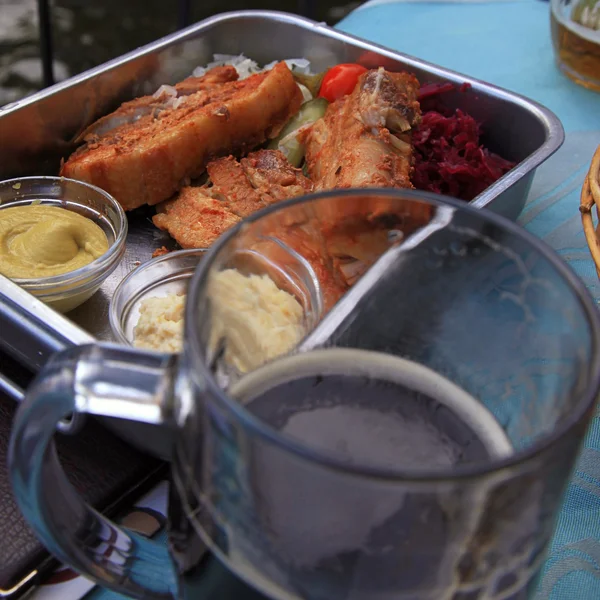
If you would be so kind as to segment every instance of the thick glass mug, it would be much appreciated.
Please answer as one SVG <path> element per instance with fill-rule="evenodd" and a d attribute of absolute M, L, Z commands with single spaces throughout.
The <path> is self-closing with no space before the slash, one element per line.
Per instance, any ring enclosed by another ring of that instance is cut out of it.
<path fill-rule="evenodd" d="M 505 219 L 459 202 L 415 191 L 365 190 L 326 193 L 287 201 L 262 211 L 221 237 L 197 269 L 187 295 L 184 354 L 174 357 L 105 345 L 82 347 L 56 355 L 33 383 L 14 423 L 10 449 L 10 472 L 18 505 L 42 541 L 57 557 L 108 588 L 140 598 L 260 598 L 321 600 L 524 598 L 531 596 L 554 524 L 554 518 L 597 397 L 600 378 L 598 313 L 582 284 L 545 245 Z M 58 465 L 51 440 L 57 423 L 72 411 L 136 420 L 176 429 L 169 514 L 169 549 L 114 525 L 85 505 L 72 489 Z M 211 292 L 211 277 L 231 267 L 268 275 L 303 305 L 307 335 L 294 353 L 243 370 L 227 361 L 228 333 L 214 337 L 219 298 Z M 298 392 L 297 381 L 330 381 L 335 393 L 320 396 L 315 384 Z M 206 557 L 206 546 L 218 560 Z"/>

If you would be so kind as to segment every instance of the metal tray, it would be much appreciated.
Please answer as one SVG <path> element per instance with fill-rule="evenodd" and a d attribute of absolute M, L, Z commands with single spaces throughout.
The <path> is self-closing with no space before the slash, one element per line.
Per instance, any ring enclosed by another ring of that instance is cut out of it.
<path fill-rule="evenodd" d="M 244 54 L 263 64 L 278 59 L 306 57 L 316 72 L 340 62 L 360 62 L 367 66 L 411 71 L 422 81 L 469 83 L 472 89 L 465 93 L 458 91 L 444 94 L 444 103 L 451 108 L 460 107 L 484 123 L 486 144 L 494 151 L 517 162 L 517 166 L 471 202 L 475 207 L 486 207 L 513 219 L 521 212 L 536 168 L 559 148 L 564 138 L 563 128 L 555 115 L 542 106 L 528 99 L 483 82 L 390 50 L 301 17 L 270 11 L 239 11 L 213 17 L 15 103 L 0 108 L 0 179 L 29 175 L 57 174 L 60 161 L 74 149 L 73 140 L 94 120 L 116 108 L 121 102 L 143 94 L 153 93 L 161 84 L 172 84 L 190 75 L 194 67 L 211 62 L 213 53 Z M 131 215 L 126 255 L 120 265 L 95 296 L 66 317 L 57 314 L 0 275 L 0 347 L 35 372 L 44 363 L 48 354 L 70 345 L 112 339 L 108 323 L 108 303 L 116 286 L 129 271 L 148 259 L 156 248 L 172 243 L 169 237 L 155 228 L 144 213 Z M 119 424 L 112 426 L 133 443 L 153 453 L 165 445 L 145 430 Z M 6 375 L 0 374 L 0 387 L 10 388 Z M 13 398 L 19 396 L 18 390 L 12 389 Z"/>

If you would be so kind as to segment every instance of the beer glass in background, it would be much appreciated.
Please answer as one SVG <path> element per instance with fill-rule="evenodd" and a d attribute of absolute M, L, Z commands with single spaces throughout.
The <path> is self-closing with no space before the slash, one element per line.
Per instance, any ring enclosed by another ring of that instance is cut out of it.
<path fill-rule="evenodd" d="M 600 0 L 551 0 L 551 33 L 557 64 L 561 71 L 575 82 L 585 87 L 600 92 Z"/>
<path fill-rule="evenodd" d="M 600 386 L 600 316 L 584 285 L 547 246 L 507 219 L 458 201 L 412 190 L 343 190 L 286 201 L 259 212 L 220 238 L 198 267 L 187 293 L 184 353 L 178 360 L 130 348 L 98 344 L 71 350 L 54 357 L 32 385 L 13 425 L 9 467 L 17 503 L 40 538 L 59 558 L 108 588 L 140 598 L 229 599 L 269 597 L 278 600 L 427 600 L 480 598 L 522 600 L 532 596 L 562 497 L 593 410 Z M 50 440 L 57 422 L 74 411 L 139 420 L 175 430 L 169 515 L 170 558 L 163 547 L 118 527 L 85 505 L 58 469 Z M 211 278 L 230 268 L 267 273 L 302 302 L 310 331 L 297 350 L 245 372 L 230 368 L 226 354 L 231 333 L 215 317 L 221 298 L 212 293 Z M 328 274 L 335 263 L 349 278 L 369 267 L 337 304 L 331 305 L 337 289 Z M 205 548 L 235 575 L 214 582 Z"/>

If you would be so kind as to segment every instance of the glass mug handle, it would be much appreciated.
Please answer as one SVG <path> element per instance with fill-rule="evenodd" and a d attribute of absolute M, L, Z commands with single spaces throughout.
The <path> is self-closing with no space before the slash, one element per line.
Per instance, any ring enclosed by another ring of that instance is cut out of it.
<path fill-rule="evenodd" d="M 136 598 L 165 599 L 177 596 L 177 578 L 167 547 L 114 524 L 87 505 L 71 485 L 59 463 L 52 438 L 58 423 L 69 414 L 83 413 L 121 418 L 159 425 L 167 425 L 170 419 L 177 361 L 177 357 L 106 345 L 83 346 L 56 354 L 48 362 L 29 388 L 24 403 L 20 406 L 13 425 L 9 451 L 9 472 L 17 504 L 41 541 L 55 557 L 107 588 Z"/>

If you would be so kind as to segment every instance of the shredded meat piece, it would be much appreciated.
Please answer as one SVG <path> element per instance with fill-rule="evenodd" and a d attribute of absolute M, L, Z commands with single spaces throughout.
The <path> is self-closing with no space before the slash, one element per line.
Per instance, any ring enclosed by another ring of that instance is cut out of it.
<path fill-rule="evenodd" d="M 348 285 L 352 285 L 378 258 L 397 241 L 400 241 L 430 221 L 434 212 L 433 206 L 426 202 L 403 202 L 397 197 L 389 197 L 365 195 L 345 198 L 333 199 L 326 203 L 320 203 L 315 206 L 315 214 L 325 242 L 326 251 L 331 258 L 334 268 L 340 272 L 342 278 Z"/>
<path fill-rule="evenodd" d="M 285 271 L 295 272 L 296 268 L 293 264 L 286 268 L 292 258 L 289 250 L 294 251 L 304 259 L 312 268 L 321 288 L 324 310 L 329 311 L 348 289 L 343 279 L 334 267 L 332 260 L 327 250 L 326 245 L 317 220 L 310 218 L 304 221 L 298 221 L 295 214 L 288 215 L 286 221 L 276 224 L 271 222 L 264 232 L 276 239 L 279 243 L 269 239 L 252 240 L 251 248 L 255 250 Z"/>
<path fill-rule="evenodd" d="M 280 151 L 270 150 L 260 150 L 249 155 L 241 160 L 241 165 L 252 186 L 258 191 L 266 202 L 271 203 L 289 198 L 307 194 L 311 192 L 313 188 L 312 182 L 302 174 L 301 170 L 293 167 Z"/>
<path fill-rule="evenodd" d="M 208 240 L 215 240 L 220 234 L 243 218 L 266 206 L 272 202 L 296 195 L 302 190 L 309 191 L 312 186 L 310 181 L 302 175 L 301 171 L 292 167 L 280 151 L 273 150 L 260 150 L 250 154 L 241 163 L 231 156 L 212 161 L 206 166 L 210 179 L 210 184 L 202 187 L 184 187 L 178 195 L 159 206 L 159 213 L 153 219 L 155 226 L 168 231 L 182 247 L 206 247 Z"/>
<path fill-rule="evenodd" d="M 212 184 L 206 189 L 210 196 L 224 201 L 231 211 L 243 218 L 272 203 L 312 191 L 312 182 L 303 175 L 300 169 L 294 168 L 279 150 L 260 150 L 251 153 L 239 162 L 232 156 L 213 161 L 206 167 Z"/>
<path fill-rule="evenodd" d="M 207 190 L 211 197 L 221 199 L 233 213 L 243 218 L 253 213 L 267 205 L 260 193 L 253 188 L 241 165 L 232 155 L 209 163 L 207 169 L 212 185 Z"/>
<path fill-rule="evenodd" d="M 184 248 L 206 248 L 212 245 L 222 233 L 239 222 L 240 218 L 229 210 L 223 202 L 206 196 L 202 187 L 186 187 L 181 190 L 177 197 L 164 203 L 159 208 L 159 212 L 153 218 L 153 223 L 160 229 L 165 230 Z"/>
<path fill-rule="evenodd" d="M 168 254 L 170 251 L 164 246 L 163 246 L 153 251 L 152 256 L 154 258 Z"/>

